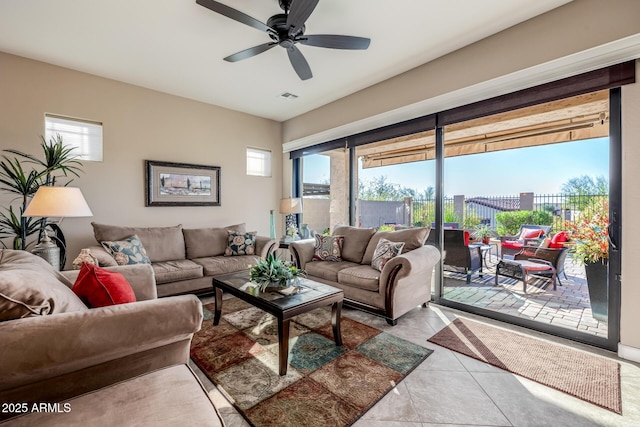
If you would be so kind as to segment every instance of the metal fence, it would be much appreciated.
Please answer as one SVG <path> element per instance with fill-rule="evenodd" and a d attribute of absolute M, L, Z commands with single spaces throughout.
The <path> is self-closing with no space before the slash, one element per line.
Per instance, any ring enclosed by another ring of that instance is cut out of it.
<path fill-rule="evenodd" d="M 553 231 L 559 231 L 565 228 L 565 223 L 575 221 L 583 215 L 590 215 L 604 200 L 608 200 L 608 195 L 572 194 L 543 194 L 523 193 L 515 196 L 480 196 L 474 197 L 456 196 L 444 198 L 444 222 L 456 222 L 465 228 L 473 228 L 479 224 L 487 224 L 492 227 L 496 228 L 496 213 L 521 210 L 546 211 L 553 217 Z M 412 199 L 411 220 L 413 225 L 427 225 L 435 222 L 435 199 Z"/>

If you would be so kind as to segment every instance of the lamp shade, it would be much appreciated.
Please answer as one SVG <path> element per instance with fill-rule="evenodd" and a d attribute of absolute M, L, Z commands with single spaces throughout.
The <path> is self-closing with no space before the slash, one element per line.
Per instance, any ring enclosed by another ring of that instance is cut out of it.
<path fill-rule="evenodd" d="M 302 213 L 302 198 L 287 198 L 285 199 L 281 199 L 280 204 L 280 214 L 295 214 Z"/>
<path fill-rule="evenodd" d="M 66 187 L 40 186 L 22 215 L 26 217 L 89 217 L 93 215 L 79 188 L 75 187 Z"/>

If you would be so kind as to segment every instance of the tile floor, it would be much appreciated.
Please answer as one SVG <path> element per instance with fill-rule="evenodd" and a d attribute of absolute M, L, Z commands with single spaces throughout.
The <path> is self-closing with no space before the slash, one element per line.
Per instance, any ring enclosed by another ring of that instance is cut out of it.
<path fill-rule="evenodd" d="M 417 308 L 399 319 L 398 324 L 392 328 L 382 319 L 353 309 L 343 309 L 343 315 L 371 325 L 387 332 L 435 350 L 433 354 L 356 422 L 354 427 L 507 426 L 640 426 L 640 365 L 621 360 L 622 394 L 623 416 L 616 414 L 555 390 L 501 370 L 484 363 L 425 341 L 456 317 L 468 317 L 520 331 L 525 330 L 434 305 L 427 308 Z M 248 425 L 223 396 L 192 362 L 191 364 L 219 409 L 228 427 L 244 427 Z M 617 359 L 616 354 L 527 330 L 529 334 L 603 356 Z"/>

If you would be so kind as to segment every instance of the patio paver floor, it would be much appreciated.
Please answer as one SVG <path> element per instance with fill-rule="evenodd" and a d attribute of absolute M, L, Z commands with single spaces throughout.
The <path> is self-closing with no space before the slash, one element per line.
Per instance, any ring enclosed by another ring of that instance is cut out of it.
<path fill-rule="evenodd" d="M 575 262 L 569 255 L 565 262 L 565 271 L 567 279 L 561 276 L 562 285 L 558 285 L 554 292 L 551 281 L 540 279 L 527 286 L 527 293 L 523 292 L 521 281 L 500 276 L 498 286 L 494 286 L 495 268 L 498 258 L 490 253 L 488 257 L 489 270 L 485 270 L 482 278 L 475 272 L 469 285 L 465 283 L 465 275 L 446 271 L 445 276 L 443 297 L 450 300 L 541 322 L 564 327 L 602 337 L 607 337 L 608 331 L 607 324 L 592 317 L 584 267 Z"/>

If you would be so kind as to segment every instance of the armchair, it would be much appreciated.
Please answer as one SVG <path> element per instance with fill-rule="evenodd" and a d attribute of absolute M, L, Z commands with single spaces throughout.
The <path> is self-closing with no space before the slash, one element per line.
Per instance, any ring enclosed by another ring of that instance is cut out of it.
<path fill-rule="evenodd" d="M 521 225 L 518 234 L 511 236 L 500 236 L 501 246 L 501 258 L 504 258 L 504 255 L 508 255 L 512 256 L 520 252 L 524 247 L 531 246 L 539 246 L 540 242 L 548 235 L 551 229 L 551 226 L 539 225 Z"/>
<path fill-rule="evenodd" d="M 192 424 L 222 426 L 223 422 L 198 379 L 188 366 L 190 344 L 193 333 L 200 329 L 203 314 L 200 301 L 193 295 L 178 296 L 158 299 L 152 267 L 148 265 L 119 266 L 108 269 L 122 273 L 133 288 L 138 302 L 91 309 L 76 304 L 73 311 L 64 310 L 63 296 L 69 301 L 76 298 L 70 289 L 79 271 L 57 272 L 42 259 L 25 251 L 0 250 L 0 314 L 5 313 L 4 321 L 0 322 L 0 379 L 0 402 L 21 402 L 8 411 L 0 413 L 0 423 L 7 418 L 11 426 L 50 425 L 80 426 L 89 425 L 180 424 L 186 415 Z M 8 317 L 17 298 L 3 300 L 2 296 L 13 291 L 13 296 L 34 281 L 42 283 L 38 295 L 31 293 L 27 296 L 30 306 L 38 308 L 36 313 Z M 33 410 L 44 404 L 63 409 L 52 412 Z M 56 294 L 50 294 L 52 288 L 57 289 Z"/>
<path fill-rule="evenodd" d="M 482 275 L 482 257 L 480 249 L 480 245 L 469 243 L 470 232 L 464 230 L 446 229 L 444 231 L 443 267 L 452 271 L 466 273 L 466 284 L 470 283 L 472 274 L 478 270 Z M 437 230 L 433 230 L 427 242 L 428 244 L 435 245 L 435 237 L 437 234 Z"/>
<path fill-rule="evenodd" d="M 559 248 L 524 247 L 518 254 L 514 255 L 514 260 L 524 260 L 543 261 L 553 266 L 556 272 L 555 277 L 557 278 L 558 284 L 562 285 L 560 278 L 561 272 L 565 279 L 567 278 L 564 268 L 564 263 L 569 250 L 565 247 Z M 552 274 L 549 272 L 541 272 L 535 274 L 544 275 Z"/>

